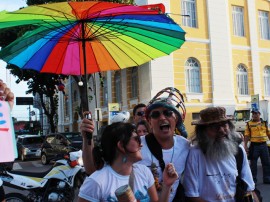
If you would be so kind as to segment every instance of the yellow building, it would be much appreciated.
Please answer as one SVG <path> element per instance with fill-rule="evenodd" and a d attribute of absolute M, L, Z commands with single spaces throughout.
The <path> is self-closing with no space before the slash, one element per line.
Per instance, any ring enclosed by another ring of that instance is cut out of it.
<path fill-rule="evenodd" d="M 194 129 L 189 123 L 198 117 L 198 112 L 205 107 L 218 105 L 226 107 L 229 115 L 233 113 L 234 109 L 246 106 L 246 102 L 250 101 L 250 95 L 255 94 L 259 94 L 261 99 L 269 99 L 270 93 L 270 22 L 270 0 L 264 0 L 183 0 L 177 1 L 171 0 L 171 12 L 173 17 L 181 26 L 186 32 L 186 42 L 181 49 L 173 53 L 174 77 L 174 85 L 184 93 L 186 99 L 187 113 L 185 124 L 190 135 Z"/>
<path fill-rule="evenodd" d="M 198 118 L 198 114 L 200 110 L 209 106 L 225 106 L 229 115 L 233 114 L 234 109 L 245 107 L 252 94 L 259 94 L 261 99 L 270 99 L 270 0 L 165 0 L 161 1 L 153 0 L 137 0 L 137 4 L 163 3 L 166 7 L 166 11 L 186 32 L 186 41 L 182 47 L 169 56 L 163 57 L 141 66 L 120 71 L 102 72 L 103 88 L 100 82 L 100 77 L 96 74 L 97 100 L 97 107 L 102 109 L 103 120 L 100 125 L 108 123 L 108 103 L 118 102 L 123 110 L 132 112 L 132 108 L 139 103 L 146 103 L 160 90 L 171 85 L 177 88 L 184 94 L 187 111 L 185 125 L 190 135 L 194 131 L 190 121 Z M 70 89 L 69 100 L 64 101 L 63 106 L 72 108 L 59 116 L 59 126 L 69 127 L 69 130 L 78 130 L 76 123 L 80 122 L 75 110 L 79 105 L 79 92 L 78 87 L 74 86 L 73 81 L 69 81 L 71 86 L 67 83 L 65 88 Z M 90 102 L 90 108 L 94 113 L 95 102 Z M 94 89 L 93 81 L 90 79 L 90 88 Z M 95 99 L 95 93 L 91 92 Z M 76 102 L 71 101 L 76 98 Z"/>

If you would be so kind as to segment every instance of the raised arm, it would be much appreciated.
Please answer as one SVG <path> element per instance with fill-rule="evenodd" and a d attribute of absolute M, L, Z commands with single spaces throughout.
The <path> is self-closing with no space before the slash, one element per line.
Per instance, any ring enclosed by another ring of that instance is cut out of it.
<path fill-rule="evenodd" d="M 94 142 L 92 138 L 91 143 L 90 145 L 88 142 L 87 136 L 86 134 L 87 132 L 92 133 L 94 132 L 94 128 L 95 128 L 93 119 L 91 120 L 84 118 L 82 121 L 80 128 L 83 139 L 82 152 L 82 156 L 85 169 L 86 173 L 89 175 L 93 173 L 96 169 L 94 165 L 94 159 L 93 161 L 92 151 L 94 147 Z M 84 112 L 84 115 L 88 114 L 90 112 Z"/>
<path fill-rule="evenodd" d="M 172 186 L 174 183 L 178 178 L 179 177 L 173 165 L 173 164 L 169 163 L 171 164 L 167 164 L 163 172 L 163 177 L 162 190 L 159 196 L 158 196 L 156 188 L 154 184 L 148 190 L 149 195 L 151 199 L 151 202 L 168 202 L 169 200 L 170 195 Z"/>

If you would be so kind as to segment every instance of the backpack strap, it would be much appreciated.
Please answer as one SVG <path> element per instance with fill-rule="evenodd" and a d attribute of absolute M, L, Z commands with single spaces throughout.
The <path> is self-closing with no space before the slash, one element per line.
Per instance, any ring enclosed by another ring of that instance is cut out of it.
<path fill-rule="evenodd" d="M 248 129 L 250 134 L 249 134 L 251 138 L 251 131 L 249 123 L 249 122 L 248 120 L 247 125 Z"/>
<path fill-rule="evenodd" d="M 155 156 L 155 157 L 159 162 L 159 166 L 161 167 L 162 171 L 163 172 L 165 168 L 165 163 L 163 159 L 163 155 L 161 146 L 158 142 L 153 134 L 154 133 L 151 133 L 147 135 L 146 134 L 145 138 L 147 145 L 149 149 L 153 156 Z"/>
<path fill-rule="evenodd" d="M 235 156 L 237 167 L 238 173 L 238 177 L 241 178 L 241 174 L 243 161 L 244 156 L 243 158 L 243 152 L 241 148 L 239 147 L 238 146 L 238 151 L 236 155 Z"/>
<path fill-rule="evenodd" d="M 242 181 L 241 175 L 242 167 L 244 156 L 243 151 L 240 147 L 239 145 L 238 150 L 238 151 L 236 155 L 235 156 L 237 167 L 238 172 L 238 176 L 236 178 L 237 187 L 241 187 L 241 190 L 245 192 L 246 192 L 248 187 L 247 183 L 243 180 Z"/>
<path fill-rule="evenodd" d="M 269 132 L 268 126 L 268 122 L 267 121 L 263 121 L 265 124 L 267 136 L 268 136 Z"/>
<path fill-rule="evenodd" d="M 156 139 L 152 133 L 151 133 L 147 135 L 146 134 L 145 138 L 147 145 L 149 149 L 152 154 L 159 162 L 160 168 L 161 166 L 162 172 L 163 172 L 165 168 L 165 163 L 163 159 L 162 149 L 160 144 L 158 143 Z M 176 192 L 175 196 L 172 202 L 184 202 L 185 200 L 184 188 L 180 181 L 179 183 Z"/>

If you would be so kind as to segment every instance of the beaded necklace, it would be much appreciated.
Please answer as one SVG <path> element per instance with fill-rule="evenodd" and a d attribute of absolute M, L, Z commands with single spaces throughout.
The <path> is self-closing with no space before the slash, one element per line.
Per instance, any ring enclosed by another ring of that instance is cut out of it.
<path fill-rule="evenodd" d="M 162 189 L 162 182 L 163 181 L 159 182 L 159 178 L 158 167 L 153 161 L 153 155 L 151 152 L 151 161 L 152 159 L 151 167 L 151 171 L 153 175 L 155 183 L 156 188 L 159 193 Z M 174 151 L 175 147 L 174 147 L 175 145 L 173 141 L 173 149 L 171 158 L 170 162 L 171 164 L 174 156 Z"/>

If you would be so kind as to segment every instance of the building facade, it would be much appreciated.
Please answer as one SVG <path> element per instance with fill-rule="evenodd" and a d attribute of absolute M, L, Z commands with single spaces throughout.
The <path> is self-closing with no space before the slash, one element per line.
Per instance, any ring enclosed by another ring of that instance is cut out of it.
<path fill-rule="evenodd" d="M 270 0 L 179 0 L 153 1 L 138 0 L 137 5 L 146 4 L 161 3 L 165 4 L 166 11 L 186 32 L 186 41 L 181 48 L 168 56 L 156 59 L 142 66 L 130 68 L 119 71 L 102 72 L 100 76 L 96 73 L 95 80 L 89 79 L 90 93 L 93 99 L 90 103 L 90 108 L 93 113 L 96 106 L 102 110 L 103 119 L 99 126 L 106 125 L 108 118 L 108 103 L 120 103 L 121 110 L 132 112 L 132 108 L 138 103 L 146 103 L 160 90 L 169 86 L 173 86 L 179 89 L 184 95 L 187 109 L 185 124 L 188 132 L 192 134 L 193 128 L 190 124 L 192 120 L 197 119 L 200 110 L 209 106 L 226 106 L 229 115 L 233 114 L 234 109 L 244 107 L 254 94 L 259 94 L 260 99 L 270 100 Z M 60 96 L 59 115 L 59 125 L 58 130 L 64 130 L 77 131 L 80 120 L 77 111 L 79 104 L 79 93 L 77 85 L 71 78 L 66 84 L 67 99 Z"/>

